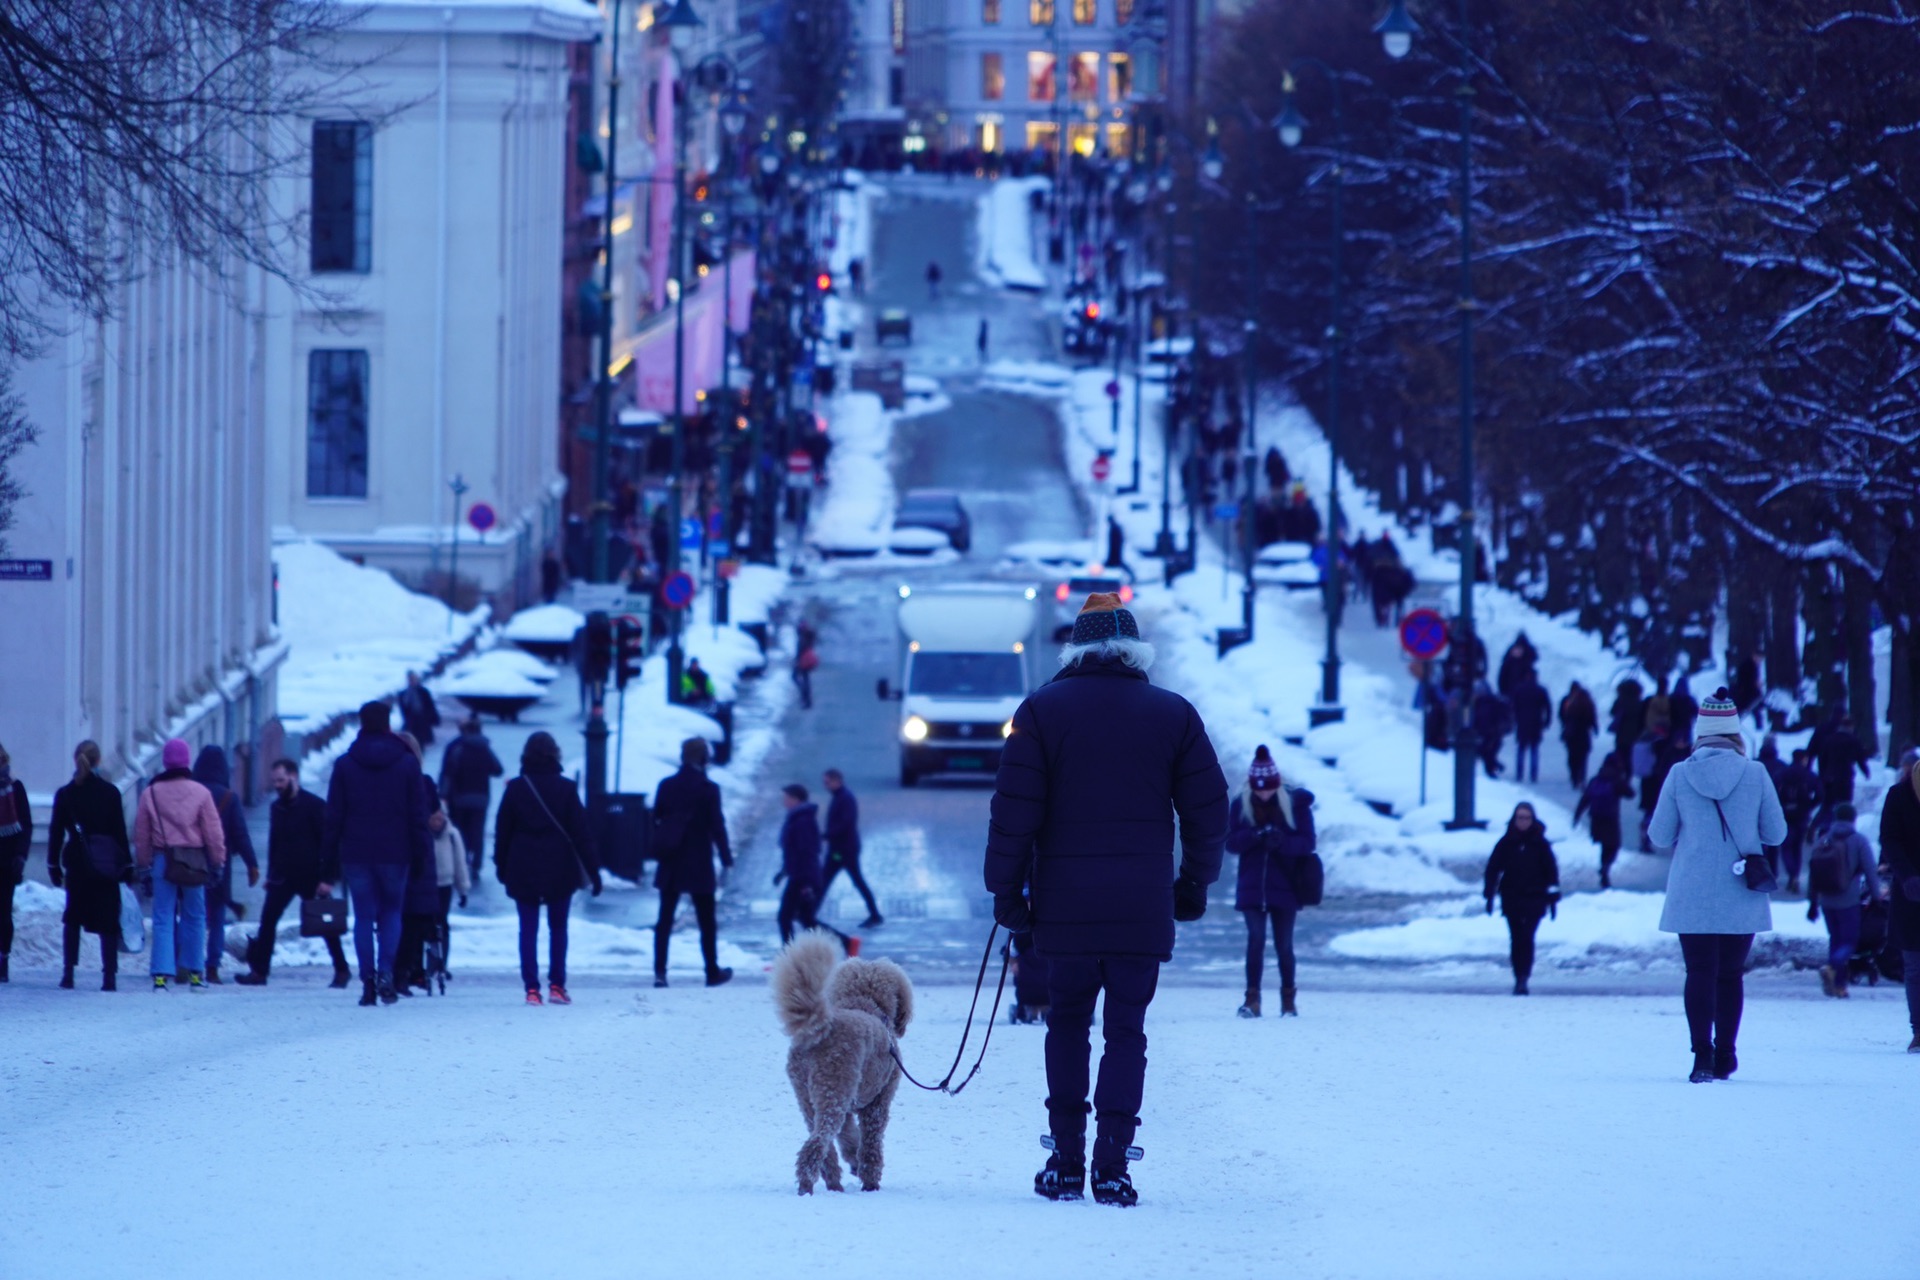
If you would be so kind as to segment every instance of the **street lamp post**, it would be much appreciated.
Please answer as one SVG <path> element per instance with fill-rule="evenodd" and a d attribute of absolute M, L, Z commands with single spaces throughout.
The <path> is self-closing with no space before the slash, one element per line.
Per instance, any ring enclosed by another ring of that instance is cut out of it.
<path fill-rule="evenodd" d="M 722 562 L 733 558 L 735 533 L 732 524 L 733 455 L 736 447 L 736 414 L 731 391 L 732 318 L 732 268 L 734 253 L 734 204 L 739 193 L 735 190 L 736 180 L 731 178 L 720 188 L 724 207 L 722 294 L 721 308 L 723 333 L 720 398 L 717 414 L 717 451 L 719 456 L 718 511 Z M 729 169 L 736 162 L 735 141 L 746 126 L 746 104 L 736 97 L 720 109 L 719 120 L 728 141 Z M 720 568 L 716 568 L 712 620 L 718 626 L 730 622 L 730 580 Z"/>
<path fill-rule="evenodd" d="M 1328 404 L 1326 429 L 1329 445 L 1328 509 L 1326 540 L 1327 563 L 1324 578 L 1326 636 L 1320 704 L 1310 709 L 1310 720 L 1315 724 L 1343 721 L 1345 712 L 1340 702 L 1338 631 L 1344 609 L 1344 583 L 1339 554 L 1340 538 L 1339 475 L 1342 425 L 1340 407 L 1341 344 L 1343 339 L 1344 157 L 1336 157 L 1333 168 L 1330 320 L 1326 330 L 1328 342 Z M 1294 103 L 1295 83 L 1290 69 L 1283 79 L 1283 108 L 1274 125 L 1283 145 L 1293 149 L 1303 140 L 1306 122 Z M 1340 74 L 1317 58 L 1306 57 L 1299 60 L 1322 71 L 1331 89 L 1336 145 L 1345 145 Z"/>
<path fill-rule="evenodd" d="M 1471 723 L 1472 686 L 1477 677 L 1473 593 L 1477 557 L 1473 420 L 1473 318 L 1476 307 L 1472 273 L 1472 57 L 1468 42 L 1468 0 L 1459 0 L 1459 84 L 1456 91 L 1460 113 L 1460 239 L 1458 312 L 1460 319 L 1459 474 L 1459 517 L 1460 595 L 1454 642 L 1468 647 L 1457 665 L 1463 682 L 1453 728 L 1455 755 L 1455 814 L 1448 829 L 1480 828 L 1486 824 L 1475 816 L 1475 773 L 1478 740 Z M 1419 29 L 1406 12 L 1405 0 L 1392 0 L 1387 13 L 1373 30 L 1381 36 L 1385 52 L 1394 60 L 1406 56 Z"/>
<path fill-rule="evenodd" d="M 669 524 L 667 577 L 682 571 L 681 543 L 686 423 L 684 411 L 685 351 L 684 314 L 685 292 L 685 232 L 687 117 L 691 98 L 683 81 L 675 114 L 674 209 L 671 249 L 675 312 L 674 379 L 669 488 Z M 684 57 L 702 23 L 688 0 L 678 0 L 663 20 L 676 61 Z M 681 644 L 682 610 L 670 610 L 666 692 L 668 703 L 677 702 L 685 655 Z"/>

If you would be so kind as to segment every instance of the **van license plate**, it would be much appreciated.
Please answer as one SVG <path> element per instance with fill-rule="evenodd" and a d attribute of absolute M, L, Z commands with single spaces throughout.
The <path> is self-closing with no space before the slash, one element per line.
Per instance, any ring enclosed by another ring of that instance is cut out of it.
<path fill-rule="evenodd" d="M 977 770 L 984 767 L 984 761 L 978 756 L 956 756 L 950 758 L 949 764 L 952 769 L 959 770 Z"/>

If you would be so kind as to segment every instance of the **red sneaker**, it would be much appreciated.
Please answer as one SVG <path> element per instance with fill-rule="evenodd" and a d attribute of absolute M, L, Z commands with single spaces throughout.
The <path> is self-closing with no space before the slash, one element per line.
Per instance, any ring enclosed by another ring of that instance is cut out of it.
<path fill-rule="evenodd" d="M 525 1002 L 527 1005 L 537 1007 L 542 1005 L 543 1001 L 537 988 L 530 987 L 526 991 Z"/>
<path fill-rule="evenodd" d="M 548 1002 L 555 1005 L 570 1005 L 571 1001 L 566 989 L 558 984 L 550 984 L 548 994 Z"/>

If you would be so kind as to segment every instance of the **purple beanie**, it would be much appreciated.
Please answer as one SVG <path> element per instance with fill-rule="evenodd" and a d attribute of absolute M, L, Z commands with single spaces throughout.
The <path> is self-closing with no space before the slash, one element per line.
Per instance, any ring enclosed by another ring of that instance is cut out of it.
<path fill-rule="evenodd" d="M 168 770 L 189 768 L 191 760 L 191 748 L 185 740 L 173 737 L 164 744 L 162 755 L 163 767 Z"/>

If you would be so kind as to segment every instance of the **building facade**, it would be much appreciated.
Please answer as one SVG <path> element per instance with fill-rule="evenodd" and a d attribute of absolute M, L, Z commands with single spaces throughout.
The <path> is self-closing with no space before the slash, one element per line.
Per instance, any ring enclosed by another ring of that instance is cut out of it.
<path fill-rule="evenodd" d="M 1136 0 L 906 0 L 905 93 L 909 135 L 924 137 L 943 150 L 973 149 L 988 153 L 1028 151 L 1059 154 L 1062 138 L 1073 153 L 1084 156 L 1124 154 L 1127 144 L 1126 104 L 1133 88 L 1127 38 Z"/>
<path fill-rule="evenodd" d="M 157 771 L 160 747 L 169 736 L 235 748 L 240 783 L 258 785 L 275 705 L 275 675 L 285 655 L 275 636 L 266 486 L 265 334 L 260 273 L 233 265 L 223 283 L 162 260 L 135 264 L 136 281 L 118 289 L 107 321 L 73 319 L 38 357 L 14 369 L 14 385 L 40 437 L 15 460 L 25 488 L 0 585 L 1 738 L 44 823 L 50 793 L 71 777 L 73 747 L 87 738 L 100 744 L 104 775 L 124 786 Z"/>
<path fill-rule="evenodd" d="M 269 514 L 276 538 L 312 538 L 425 589 L 444 592 L 457 557 L 461 603 L 486 595 L 505 608 L 532 598 L 542 553 L 557 540 L 566 483 L 560 468 L 561 346 L 566 306 L 564 274 L 569 97 L 576 74 L 572 44 L 596 38 L 599 12 L 578 0 L 374 0 L 339 41 L 341 58 L 366 65 L 350 107 L 298 123 L 312 162 L 283 194 L 310 241 L 300 288 L 278 283 L 269 293 L 265 409 L 269 430 Z"/>

